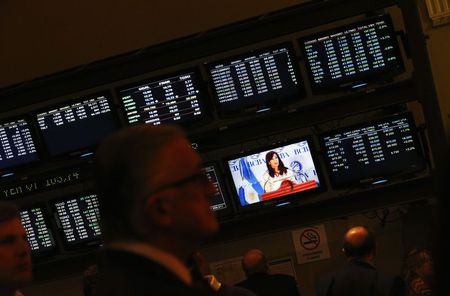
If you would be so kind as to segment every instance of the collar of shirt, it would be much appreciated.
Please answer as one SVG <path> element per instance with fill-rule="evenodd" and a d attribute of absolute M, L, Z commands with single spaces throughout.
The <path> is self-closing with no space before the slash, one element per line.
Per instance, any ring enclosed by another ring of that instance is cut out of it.
<path fill-rule="evenodd" d="M 191 285 L 192 281 L 192 277 L 188 268 L 179 259 L 172 255 L 160 249 L 143 242 L 111 242 L 107 247 L 111 249 L 123 250 L 140 255 L 158 263 L 163 266 L 174 274 L 182 281 L 187 285 Z"/>

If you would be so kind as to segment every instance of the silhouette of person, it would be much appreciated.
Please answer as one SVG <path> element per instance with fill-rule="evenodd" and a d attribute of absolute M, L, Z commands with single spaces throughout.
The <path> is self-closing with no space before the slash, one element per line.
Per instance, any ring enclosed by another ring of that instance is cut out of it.
<path fill-rule="evenodd" d="M 344 295 L 348 296 L 391 295 L 404 295 L 404 281 L 398 276 L 390 276 L 378 271 L 374 266 L 374 262 L 376 251 L 376 244 L 374 235 L 367 227 L 361 226 L 356 226 L 349 229 L 344 236 L 343 251 L 349 263 L 343 268 L 330 277 L 327 277 L 317 282 L 316 291 L 318 296 L 337 296 Z"/>
<path fill-rule="evenodd" d="M 192 262 L 193 268 L 197 272 L 202 276 L 199 285 L 204 285 L 202 284 L 207 283 L 212 290 L 216 292 L 217 295 L 222 296 L 256 296 L 253 292 L 244 288 L 233 286 L 226 284 L 222 283 L 212 274 L 208 274 L 206 266 L 206 260 L 203 255 L 199 252 L 194 252 L 192 256 Z"/>
<path fill-rule="evenodd" d="M 121 130 L 106 139 L 98 149 L 96 161 L 96 171 L 105 246 L 99 266 L 98 295 L 202 295 L 192 287 L 192 277 L 186 263 L 189 257 L 203 239 L 215 234 L 218 230 L 218 223 L 209 205 L 209 199 L 213 197 L 216 189 L 204 173 L 200 157 L 192 148 L 181 129 L 170 125 L 136 125 Z"/>
<path fill-rule="evenodd" d="M 294 278 L 288 275 L 280 274 L 270 274 L 267 260 L 263 252 L 258 249 L 250 249 L 244 255 L 242 261 L 242 267 L 247 277 L 247 279 L 236 285 L 252 291 L 258 296 L 280 295 L 287 296 L 296 296 L 300 295 L 298 289 L 297 284 Z"/>
<path fill-rule="evenodd" d="M 432 288 L 434 281 L 433 277 L 434 277 L 433 261 L 432 260 L 431 252 L 426 249 L 413 249 L 408 253 L 406 257 L 405 262 L 403 273 L 403 277 L 406 283 L 406 296 L 428 296 L 433 295 L 433 288 Z"/>

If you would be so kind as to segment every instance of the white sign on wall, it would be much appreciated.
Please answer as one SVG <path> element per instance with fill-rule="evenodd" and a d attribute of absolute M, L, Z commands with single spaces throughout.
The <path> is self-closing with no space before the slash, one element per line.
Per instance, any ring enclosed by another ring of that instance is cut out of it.
<path fill-rule="evenodd" d="M 303 264 L 311 262 L 325 259 L 330 258 L 330 254 L 325 228 L 323 224 L 307 227 L 292 231 L 292 236 L 296 252 L 298 264 Z"/>

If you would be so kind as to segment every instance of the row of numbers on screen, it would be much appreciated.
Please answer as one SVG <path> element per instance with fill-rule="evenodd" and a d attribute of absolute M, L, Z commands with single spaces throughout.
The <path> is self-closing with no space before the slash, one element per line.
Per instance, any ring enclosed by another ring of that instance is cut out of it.
<path fill-rule="evenodd" d="M 22 209 L 20 213 L 23 225 L 26 231 L 29 244 L 33 254 L 37 256 L 44 254 L 51 254 L 57 252 L 57 241 L 55 235 L 61 236 L 63 247 L 69 249 L 94 243 L 99 243 L 101 240 L 99 201 L 96 194 L 91 193 L 49 202 L 51 213 L 47 212 L 47 208 L 45 204 L 40 204 L 35 206 Z"/>
<path fill-rule="evenodd" d="M 120 118 L 124 118 L 127 124 L 145 123 L 150 124 L 177 123 L 187 128 L 212 119 L 213 104 L 220 115 L 225 115 L 248 110 L 252 112 L 274 108 L 283 108 L 305 96 L 305 83 L 301 76 L 294 48 L 289 42 L 261 49 L 206 64 L 208 82 L 213 94 L 209 93 L 198 67 L 113 88 L 120 103 L 120 117 L 115 108 L 110 91 L 77 97 L 65 103 L 39 110 L 32 114 L 32 120 L 27 119 L 28 116 L 0 121 L 0 172 L 9 169 L 37 161 L 46 157 L 50 158 L 74 152 L 81 152 L 96 145 L 105 137 L 120 127 Z M 331 90 L 344 85 L 359 85 L 402 70 L 403 64 L 392 23 L 388 15 L 384 15 L 319 33 L 299 40 L 312 89 L 318 91 Z M 213 97 L 215 104 L 209 103 L 208 97 Z"/>

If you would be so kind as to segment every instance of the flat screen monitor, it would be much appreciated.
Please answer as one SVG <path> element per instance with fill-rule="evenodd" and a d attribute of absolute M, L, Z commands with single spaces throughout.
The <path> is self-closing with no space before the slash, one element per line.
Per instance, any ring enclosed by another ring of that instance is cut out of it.
<path fill-rule="evenodd" d="M 383 15 L 323 32 L 301 39 L 300 43 L 311 85 L 313 91 L 327 91 L 342 88 L 355 88 L 365 86 L 372 81 L 387 81 L 393 76 L 402 72 L 404 68 L 395 32 L 389 15 Z"/>
<path fill-rule="evenodd" d="M 207 65 L 208 71 L 212 81 L 212 87 L 215 94 L 217 108 L 221 114 L 241 113 L 247 111 L 262 111 L 272 107 L 285 107 L 288 103 L 299 99 L 304 95 L 303 82 L 299 74 L 298 63 L 293 49 L 291 44 L 282 44 L 273 47 L 250 52 L 240 56 L 236 56 L 212 63 Z"/>
<path fill-rule="evenodd" d="M 288 201 L 286 197 L 300 196 L 310 191 L 315 191 L 321 187 L 321 181 L 317 169 L 317 165 L 313 158 L 311 150 L 310 141 L 306 139 L 302 139 L 292 143 L 286 144 L 281 144 L 268 148 L 260 149 L 254 152 L 241 155 L 237 157 L 233 157 L 227 160 L 228 168 L 231 175 L 232 183 L 236 200 L 241 209 L 259 204 L 283 204 Z"/>
<path fill-rule="evenodd" d="M 27 239 L 31 249 L 33 256 L 40 256 L 46 254 L 52 253 L 56 248 L 54 237 L 49 225 L 48 217 L 46 212 L 44 206 L 36 206 L 30 208 L 24 209 L 20 211 L 21 220 L 27 234 Z"/>
<path fill-rule="evenodd" d="M 65 243 L 68 248 L 83 245 L 98 244 L 101 240 L 100 217 L 99 201 L 97 195 L 93 193 L 88 193 L 69 198 L 55 201 L 52 202 L 53 211 L 54 210 L 58 225 L 62 231 Z"/>
<path fill-rule="evenodd" d="M 219 216 L 223 214 L 229 213 L 231 209 L 229 204 L 227 198 L 225 197 L 223 184 L 221 182 L 217 168 L 215 164 L 209 163 L 211 164 L 205 164 L 203 168 L 208 178 L 214 185 L 216 189 L 215 195 L 209 200 L 211 209 Z"/>
<path fill-rule="evenodd" d="M 126 119 L 129 124 L 142 123 L 157 125 L 162 124 L 173 123 L 183 125 L 190 125 L 206 118 L 205 101 L 206 93 L 202 84 L 200 73 L 194 69 L 190 69 L 181 72 L 154 78 L 121 88 L 117 91 L 124 108 Z"/>
<path fill-rule="evenodd" d="M 112 106 L 108 94 L 104 93 L 85 96 L 79 98 L 71 103 L 45 110 L 36 114 L 36 118 L 39 130 L 42 136 L 48 152 L 50 156 L 56 156 L 81 151 L 96 145 L 108 135 L 117 129 L 117 122 L 112 110 Z"/>
<path fill-rule="evenodd" d="M 426 164 L 416 134 L 415 124 L 409 112 L 376 121 L 356 125 L 335 130 L 321 135 L 321 139 L 331 181 L 336 186 L 344 186 L 352 184 L 385 182 L 399 174 L 402 175 L 424 169 Z"/>
<path fill-rule="evenodd" d="M 39 160 L 39 156 L 36 150 L 36 146 L 35 141 L 30 130 L 30 126 L 24 118 L 16 120 L 4 122 L 0 122 L 0 171 L 11 168 L 34 162 Z"/>

